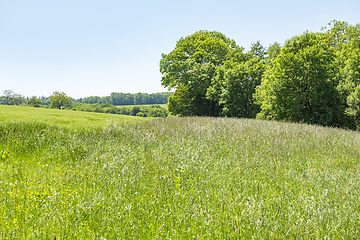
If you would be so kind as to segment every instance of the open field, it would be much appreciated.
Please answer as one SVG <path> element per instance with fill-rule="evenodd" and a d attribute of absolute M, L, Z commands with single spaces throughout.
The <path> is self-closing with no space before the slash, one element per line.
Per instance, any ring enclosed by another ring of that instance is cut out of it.
<path fill-rule="evenodd" d="M 46 123 L 50 125 L 54 125 L 77 129 L 88 128 L 102 128 L 108 126 L 112 122 L 117 124 L 121 124 L 137 122 L 144 122 L 154 118 L 143 118 L 131 116 L 112 114 L 108 114 L 88 112 L 65 110 L 52 109 L 44 108 L 38 108 L 22 106 L 16 106 L 0 105 L 0 122 L 9 121 L 33 122 L 42 123 Z"/>
<path fill-rule="evenodd" d="M 303 238 L 360 239 L 360 132 L 306 125 L 242 119 L 216 118 L 181 118 L 171 117 L 132 124 L 111 124 L 106 128 L 95 131 L 91 129 L 75 132 L 67 128 L 45 124 L 46 117 L 34 118 L 32 122 L 0 122 L 0 172 L 0 239 L 201 239 L 299 239 Z M 7 118 L 1 108 L 2 120 Z M 61 111 L 65 114 L 74 112 Z"/>

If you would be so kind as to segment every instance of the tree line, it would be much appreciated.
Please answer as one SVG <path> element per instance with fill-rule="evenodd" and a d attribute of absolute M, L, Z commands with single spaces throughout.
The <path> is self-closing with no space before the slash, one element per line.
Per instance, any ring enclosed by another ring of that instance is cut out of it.
<path fill-rule="evenodd" d="M 83 98 L 75 99 L 69 97 L 71 100 L 71 104 L 81 103 L 92 104 L 100 104 L 109 103 L 113 105 L 136 105 L 159 104 L 167 104 L 169 96 L 173 93 L 169 92 L 165 92 L 148 94 L 149 93 L 137 93 L 133 94 L 129 93 L 122 93 L 114 92 L 109 96 L 100 97 L 98 96 L 91 96 Z M 16 94 L 11 90 L 5 90 L 0 98 L 0 104 L 11 105 L 27 104 L 38 107 L 43 106 L 50 106 L 52 101 L 50 100 L 51 96 L 47 97 L 42 96 L 38 97 L 34 96 L 30 98 L 26 98 L 20 94 Z"/>
<path fill-rule="evenodd" d="M 167 117 L 168 115 L 168 111 L 164 108 L 159 105 L 137 105 L 129 106 L 117 107 L 109 103 L 103 103 L 101 104 L 97 103 L 93 104 L 81 103 L 76 103 L 72 108 L 73 110 L 78 111 L 94 112 L 105 113 L 117 114 L 134 116 L 147 117 Z"/>
<path fill-rule="evenodd" d="M 21 95 L 15 93 L 11 90 L 5 90 L 3 96 L 0 97 L 0 104 L 15 105 L 25 104 L 29 106 L 38 107 L 48 107 L 58 109 L 71 109 L 75 111 L 81 111 L 105 113 L 128 115 L 146 117 L 168 117 L 168 111 L 159 105 L 141 106 L 133 104 L 135 106 L 131 106 L 118 107 L 111 104 L 111 97 L 94 97 L 94 96 L 82 99 L 73 99 L 62 92 L 55 91 L 52 95 L 47 98 L 43 97 L 39 98 L 35 96 L 27 99 Z M 144 94 L 142 93 L 132 94 L 112 93 L 112 97 L 121 96 L 129 96 L 134 98 L 132 99 L 141 99 L 141 96 L 145 96 L 142 101 L 137 101 L 137 103 L 151 104 L 154 102 L 167 102 L 167 98 L 171 93 Z M 146 96 L 150 96 L 146 102 Z"/>
<path fill-rule="evenodd" d="M 305 32 L 288 40 L 282 45 L 276 42 L 268 47 L 262 46 L 259 41 L 253 44 L 249 52 L 244 52 L 244 48 L 237 45 L 235 41 L 218 32 L 199 31 L 178 41 L 173 51 L 167 54 L 163 54 L 160 63 L 160 71 L 163 75 L 161 81 L 163 86 L 176 90 L 169 98 L 168 109 L 172 114 L 182 116 L 220 116 L 252 118 L 305 123 L 348 128 L 353 129 L 360 129 L 360 24 L 352 25 L 345 22 L 334 20 L 317 32 Z"/>
<path fill-rule="evenodd" d="M 133 94 L 129 93 L 124 93 L 114 92 L 109 96 L 102 97 L 96 96 L 91 96 L 83 98 L 77 99 L 74 101 L 76 102 L 92 104 L 98 103 L 101 104 L 106 103 L 110 103 L 114 105 L 135 105 L 158 104 L 166 104 L 168 101 L 168 99 L 171 94 L 171 92 L 152 93 L 153 94 L 141 93 L 137 93 Z"/>

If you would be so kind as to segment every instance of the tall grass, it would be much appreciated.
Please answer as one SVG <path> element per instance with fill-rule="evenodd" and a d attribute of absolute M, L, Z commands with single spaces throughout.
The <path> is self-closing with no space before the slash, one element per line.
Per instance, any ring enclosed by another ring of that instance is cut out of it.
<path fill-rule="evenodd" d="M 0 239 L 155 239 L 240 239 L 339 238 L 352 239 L 360 238 L 359 230 L 360 224 L 359 174 L 360 136 L 358 132 L 300 124 L 292 124 L 242 119 L 210 118 L 179 118 L 172 117 L 132 125 L 111 123 L 106 129 L 94 131 L 90 129 L 76 132 L 67 128 L 52 126 L 42 123 L 1 123 L 0 128 L 0 150 L 10 151 L 10 155 L 0 159 Z"/>

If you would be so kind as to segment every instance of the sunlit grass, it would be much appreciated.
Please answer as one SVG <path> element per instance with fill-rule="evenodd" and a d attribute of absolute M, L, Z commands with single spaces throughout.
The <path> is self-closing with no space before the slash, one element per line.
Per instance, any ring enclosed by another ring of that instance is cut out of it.
<path fill-rule="evenodd" d="M 154 118 L 144 118 L 124 115 L 110 114 L 65 110 L 42 108 L 38 108 L 22 106 L 16 106 L 0 105 L 0 122 L 9 121 L 33 122 L 37 122 L 46 123 L 50 125 L 54 125 L 77 129 L 90 128 L 102 128 L 108 126 L 110 122 L 121 123 L 121 124 L 135 122 L 145 122 Z"/>
<path fill-rule="evenodd" d="M 360 133 L 351 131 L 314 126 L 242 119 L 210 118 L 179 118 L 171 117 L 137 124 L 112 124 L 100 131 L 85 130 L 78 133 L 62 127 L 51 126 L 43 123 L 18 123 L 4 122 L 0 124 L 0 149 L 11 153 L 0 160 L 0 238 L 7 239 L 170 239 L 272 239 L 276 238 L 285 239 L 304 238 L 359 239 L 360 216 L 359 179 Z"/>

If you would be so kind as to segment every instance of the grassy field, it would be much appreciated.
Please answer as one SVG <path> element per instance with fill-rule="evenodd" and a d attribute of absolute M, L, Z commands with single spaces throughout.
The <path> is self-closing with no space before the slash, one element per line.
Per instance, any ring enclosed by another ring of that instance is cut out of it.
<path fill-rule="evenodd" d="M 67 110 L 63 110 L 43 108 L 38 108 L 22 106 L 16 106 L 0 105 L 0 122 L 11 121 L 20 122 L 29 122 L 46 123 L 50 125 L 55 125 L 64 127 L 77 129 L 90 128 L 100 128 L 107 127 L 110 123 L 121 124 L 132 123 L 136 122 L 141 123 L 149 120 L 152 118 L 143 118 L 125 115 L 109 114 L 98 113 L 77 111 Z"/>
<path fill-rule="evenodd" d="M 0 122 L 0 181 L 0 239 L 7 239 L 276 239 L 360 239 L 360 132 L 315 126 L 243 119 L 215 118 L 181 118 L 171 117 L 132 124 L 114 122 L 101 130 L 88 129 L 77 133 L 66 127 L 48 125 L 44 119 L 40 121 L 34 116 L 33 121 L 19 122 Z M 1 108 L 2 119 L 7 119 L 4 114 Z M 74 112 L 61 111 L 65 114 Z"/>

